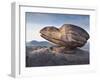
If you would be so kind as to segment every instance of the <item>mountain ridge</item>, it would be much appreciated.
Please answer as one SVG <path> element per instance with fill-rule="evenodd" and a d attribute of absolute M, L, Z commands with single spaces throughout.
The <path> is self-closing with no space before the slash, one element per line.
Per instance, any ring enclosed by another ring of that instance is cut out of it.
<path fill-rule="evenodd" d="M 26 46 L 44 46 L 48 47 L 53 46 L 53 44 L 47 41 L 39 41 L 33 40 L 29 42 L 26 42 Z"/>
<path fill-rule="evenodd" d="M 26 46 L 31 46 L 29 47 L 36 46 L 41 46 L 50 47 L 56 45 L 47 41 L 39 41 L 33 40 L 29 42 L 26 42 Z M 90 43 L 88 41 L 84 46 L 79 49 L 83 49 L 89 51 L 89 47 Z"/>

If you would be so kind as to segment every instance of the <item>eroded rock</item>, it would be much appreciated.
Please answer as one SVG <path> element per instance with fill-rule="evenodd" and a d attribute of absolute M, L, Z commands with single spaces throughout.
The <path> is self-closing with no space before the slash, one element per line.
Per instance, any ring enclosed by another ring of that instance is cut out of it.
<path fill-rule="evenodd" d="M 89 38 L 89 34 L 83 29 L 75 25 L 67 24 L 62 25 L 60 28 L 57 28 L 53 26 L 48 26 L 46 27 L 41 30 L 40 29 L 41 37 L 43 37 L 45 39 L 58 45 L 61 46 L 72 49 L 77 47 L 81 47 L 85 45 L 85 44 Z"/>

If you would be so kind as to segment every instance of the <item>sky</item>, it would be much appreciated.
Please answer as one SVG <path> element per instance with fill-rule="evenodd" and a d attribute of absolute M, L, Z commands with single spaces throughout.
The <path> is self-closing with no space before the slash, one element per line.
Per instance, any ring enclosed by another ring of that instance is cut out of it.
<path fill-rule="evenodd" d="M 89 33 L 89 15 L 83 15 L 69 14 L 62 14 L 48 13 L 38 13 L 30 12 L 26 12 L 25 17 L 26 15 L 26 41 L 28 42 L 34 40 L 41 41 L 45 41 L 45 39 L 43 39 L 40 35 L 40 30 L 45 27 L 48 26 L 54 26 L 58 28 L 62 26 L 64 24 L 71 24 L 76 25 L 83 28 L 84 29 Z"/>

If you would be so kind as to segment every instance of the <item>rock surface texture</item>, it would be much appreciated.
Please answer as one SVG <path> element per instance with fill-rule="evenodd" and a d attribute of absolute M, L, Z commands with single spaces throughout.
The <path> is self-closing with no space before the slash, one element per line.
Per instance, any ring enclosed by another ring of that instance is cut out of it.
<path fill-rule="evenodd" d="M 56 44 L 60 46 L 65 46 L 63 47 L 74 49 L 72 48 L 80 47 L 84 46 L 87 41 L 89 38 L 89 34 L 83 29 L 77 26 L 69 24 L 65 24 L 63 25 L 59 28 L 57 28 L 53 26 L 48 26 L 44 28 L 40 31 L 42 37 L 47 40 Z"/>

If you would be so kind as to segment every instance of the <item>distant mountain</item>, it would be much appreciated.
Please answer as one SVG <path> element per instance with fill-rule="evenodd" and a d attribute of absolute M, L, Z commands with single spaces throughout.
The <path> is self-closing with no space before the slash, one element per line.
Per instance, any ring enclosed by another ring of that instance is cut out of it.
<path fill-rule="evenodd" d="M 34 41 L 26 42 L 26 46 L 44 46 L 48 47 L 52 46 L 52 44 L 46 41 L 38 41 L 32 40 Z"/>
<path fill-rule="evenodd" d="M 49 47 L 53 46 L 53 44 L 49 42 L 45 41 L 39 41 L 33 40 L 29 42 L 26 42 L 26 46 L 29 47 L 35 47 L 33 46 L 40 47 Z M 90 43 L 88 41 L 84 46 L 79 49 L 82 49 L 88 51 L 89 51 L 89 47 Z"/>
<path fill-rule="evenodd" d="M 80 48 L 87 51 L 89 51 L 90 45 L 90 43 L 88 42 L 82 47 Z"/>

